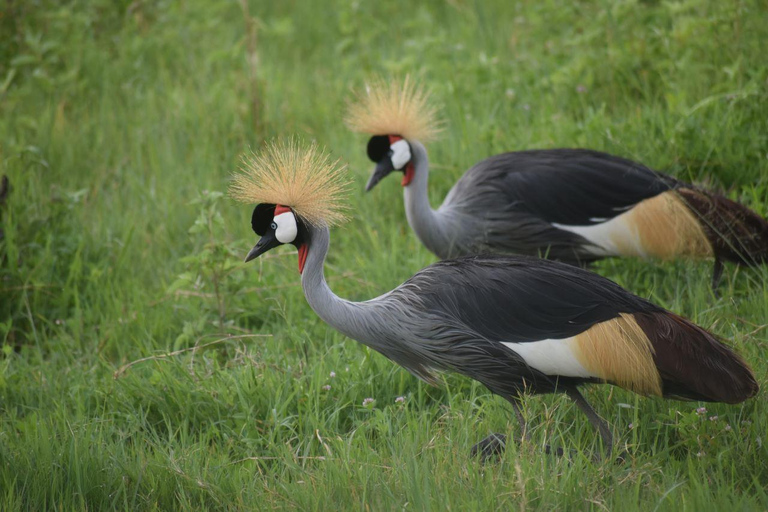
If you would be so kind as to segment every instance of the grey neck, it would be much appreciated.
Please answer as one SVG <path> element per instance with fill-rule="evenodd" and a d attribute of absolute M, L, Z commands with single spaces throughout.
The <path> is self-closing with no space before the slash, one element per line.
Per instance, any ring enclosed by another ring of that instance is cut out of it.
<path fill-rule="evenodd" d="M 448 257 L 444 253 L 448 243 L 443 220 L 438 212 L 434 211 L 430 205 L 428 194 L 429 162 L 425 147 L 419 141 L 409 140 L 414 168 L 414 175 L 410 184 L 404 187 L 404 200 L 407 219 L 410 226 L 424 245 L 432 252 L 442 258 Z"/>
<path fill-rule="evenodd" d="M 306 299 L 312 308 L 322 320 L 343 334 L 376 350 L 406 368 L 418 377 L 434 384 L 434 379 L 429 370 L 429 366 L 434 366 L 426 355 L 427 348 L 413 343 L 416 322 L 411 314 L 409 304 L 418 304 L 418 297 L 413 293 L 400 295 L 393 300 L 390 292 L 371 300 L 363 302 L 352 302 L 339 298 L 329 288 L 324 277 L 323 266 L 328 251 L 330 240 L 328 228 L 309 228 L 307 243 L 309 248 L 302 276 L 302 285 Z"/>
<path fill-rule="evenodd" d="M 328 286 L 324 276 L 324 264 L 330 243 L 329 231 L 327 227 L 310 227 L 308 231 L 308 253 L 301 279 L 303 289 L 307 302 L 323 321 L 347 336 L 366 344 L 370 336 L 370 329 L 366 328 L 368 319 L 366 303 L 351 302 L 340 298 L 332 292 Z"/>

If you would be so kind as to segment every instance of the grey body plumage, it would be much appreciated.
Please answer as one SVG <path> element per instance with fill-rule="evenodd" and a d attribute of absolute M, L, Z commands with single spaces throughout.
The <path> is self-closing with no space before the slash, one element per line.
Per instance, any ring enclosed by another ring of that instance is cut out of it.
<path fill-rule="evenodd" d="M 513 340 L 515 336 L 503 330 L 510 318 L 485 318 L 481 329 L 459 312 L 465 300 L 481 301 L 493 283 L 493 276 L 481 288 L 470 285 L 475 279 L 461 279 L 459 274 L 451 276 L 451 267 L 440 264 L 426 268 L 397 288 L 379 297 L 363 302 L 352 302 L 338 297 L 329 288 L 324 277 L 323 266 L 329 245 L 328 229 L 309 227 L 310 250 L 302 277 L 302 286 L 309 305 L 327 323 L 344 334 L 379 352 L 405 368 L 414 375 L 432 384 L 436 383 L 434 371 L 454 371 L 479 381 L 496 393 L 508 399 L 516 398 L 525 390 L 536 392 L 555 392 L 558 380 L 530 368 L 520 356 L 503 346 L 500 342 Z M 503 288 L 510 266 L 503 260 L 490 259 L 473 261 L 467 264 L 485 268 L 483 274 L 491 275 L 498 271 L 496 285 Z M 537 266 L 537 259 L 526 262 Z M 566 382 L 573 383 L 574 379 L 564 378 Z M 497 328 L 491 327 L 495 319 Z M 591 379 L 579 379 L 579 383 Z"/>
<path fill-rule="evenodd" d="M 391 159 L 405 160 L 404 197 L 407 220 L 417 236 L 428 249 L 442 259 L 478 254 L 516 254 L 542 257 L 580 265 L 606 257 L 623 256 L 664 259 L 685 258 L 714 258 L 713 289 L 717 289 L 723 260 L 745 265 L 758 265 L 768 261 L 768 221 L 743 205 L 656 171 L 636 162 L 605 153 L 582 149 L 553 149 L 509 152 L 490 157 L 471 167 L 455 184 L 437 211 L 431 208 L 428 196 L 429 162 L 426 150 L 419 141 L 409 140 L 406 155 L 397 155 L 385 141 L 393 136 L 374 136 L 368 146 L 369 157 L 378 163 L 368 186 L 367 191 L 396 168 Z"/>
<path fill-rule="evenodd" d="M 450 312 L 433 309 L 418 295 L 419 279 L 414 279 L 390 292 L 373 299 L 362 302 L 352 302 L 338 297 L 329 288 L 324 278 L 323 267 L 329 244 L 329 233 L 327 228 L 309 228 L 310 248 L 302 278 L 302 286 L 309 305 L 324 321 L 342 333 L 377 351 L 405 368 L 415 376 L 432 384 L 436 383 L 434 371 L 453 370 L 473 377 L 474 371 L 463 371 L 463 367 L 468 363 L 482 367 L 484 359 L 488 358 L 487 366 L 524 366 L 524 362 L 511 351 L 505 350 L 494 358 L 491 354 L 501 347 L 494 347 L 456 319 L 450 317 Z M 422 274 L 428 280 L 429 274 Z"/>
<path fill-rule="evenodd" d="M 546 252 L 550 258 L 571 261 L 589 258 L 586 248 L 590 246 L 590 242 L 578 235 L 556 227 L 537 216 L 527 212 L 514 201 L 510 203 L 504 180 L 497 180 L 499 165 L 504 166 L 508 163 L 492 159 L 485 160 L 467 171 L 451 190 L 440 207 L 436 211 L 431 208 L 428 197 L 429 160 L 426 150 L 419 141 L 410 141 L 415 171 L 412 183 L 404 188 L 405 208 L 408 221 L 415 233 L 428 249 L 442 259 L 485 253 L 510 253 L 536 256 Z"/>

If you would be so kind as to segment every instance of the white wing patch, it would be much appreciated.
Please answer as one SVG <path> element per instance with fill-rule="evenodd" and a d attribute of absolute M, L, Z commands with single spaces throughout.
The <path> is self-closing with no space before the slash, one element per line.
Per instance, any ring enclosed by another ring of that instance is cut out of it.
<path fill-rule="evenodd" d="M 575 338 L 566 338 L 564 339 L 547 339 L 539 341 L 521 343 L 503 342 L 501 343 L 522 357 L 527 365 L 549 376 L 578 377 L 589 378 L 598 376 L 590 372 L 580 363 L 571 347 L 576 342 Z"/>
<path fill-rule="evenodd" d="M 607 221 L 598 224 L 586 226 L 577 226 L 552 223 L 554 227 L 580 235 L 592 243 L 592 247 L 584 248 L 595 256 L 635 256 L 645 258 L 649 256 L 644 249 L 635 223 L 630 221 L 632 211 L 630 210 Z"/>

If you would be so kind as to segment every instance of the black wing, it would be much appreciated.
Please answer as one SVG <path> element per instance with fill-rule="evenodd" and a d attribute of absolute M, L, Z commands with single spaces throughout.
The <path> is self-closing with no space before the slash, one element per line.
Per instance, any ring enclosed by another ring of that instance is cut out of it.
<path fill-rule="evenodd" d="M 633 161 L 600 152 L 582 149 L 549 149 L 505 153 L 488 158 L 469 169 L 457 183 L 447 197 L 443 206 L 463 210 L 478 210 L 492 204 L 495 210 L 501 205 L 511 213 L 525 213 L 547 222 L 568 225 L 589 225 L 605 221 L 616 216 L 642 201 L 683 185 L 672 177 L 659 173 Z M 473 215 L 482 215 L 481 211 L 472 211 Z"/>
<path fill-rule="evenodd" d="M 585 270 L 553 261 L 527 257 L 477 256 L 439 262 L 424 269 L 388 295 L 382 302 L 406 307 L 409 319 L 401 324 L 411 330 L 389 340 L 386 346 L 374 347 L 421 378 L 433 382 L 430 368 L 456 371 L 481 382 L 494 392 L 508 398 L 523 392 L 547 393 L 563 390 L 561 386 L 600 381 L 596 379 L 546 375 L 528 366 L 520 356 L 501 343 L 506 342 L 521 343 L 576 336 L 598 323 L 615 318 L 621 313 L 650 312 L 661 311 L 658 307 L 627 292 L 613 282 Z M 387 318 L 397 318 L 399 307 L 393 307 Z"/>
<path fill-rule="evenodd" d="M 577 336 L 596 324 L 614 319 L 621 314 L 630 314 L 650 340 L 655 365 L 661 379 L 661 394 L 668 397 L 738 403 L 754 395 L 759 388 L 748 365 L 714 336 L 696 325 L 624 290 L 610 280 L 579 268 L 548 260 L 520 257 L 515 258 L 485 256 L 442 261 L 426 268 L 390 294 L 397 304 L 406 304 L 410 314 L 423 320 L 411 323 L 415 337 L 407 347 L 408 356 L 401 358 L 419 375 L 422 368 L 432 367 L 453 370 L 480 381 L 494 392 L 510 399 L 521 392 L 548 393 L 586 382 L 601 382 L 598 378 L 569 377 L 545 374 L 527 365 L 521 356 L 504 346 L 503 342 L 523 343 Z M 623 364 L 631 365 L 629 357 Z"/>
<path fill-rule="evenodd" d="M 413 291 L 420 299 L 424 314 L 444 316 L 450 321 L 455 319 L 487 340 L 509 342 L 524 342 L 568 338 L 581 333 L 598 323 L 615 318 L 621 313 L 653 312 L 664 311 L 657 306 L 628 292 L 613 282 L 589 271 L 554 261 L 526 257 L 476 256 L 438 262 L 416 274 L 393 293 Z"/>

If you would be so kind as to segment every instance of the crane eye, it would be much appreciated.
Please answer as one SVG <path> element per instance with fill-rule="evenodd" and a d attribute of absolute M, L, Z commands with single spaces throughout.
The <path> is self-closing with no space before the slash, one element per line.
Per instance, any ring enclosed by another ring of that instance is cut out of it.
<path fill-rule="evenodd" d="M 274 222 L 273 221 L 270 225 L 270 227 L 272 230 L 276 230 L 277 228 L 277 224 Z"/>

